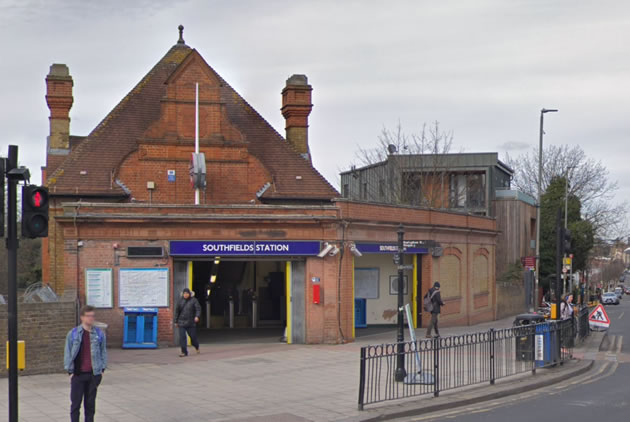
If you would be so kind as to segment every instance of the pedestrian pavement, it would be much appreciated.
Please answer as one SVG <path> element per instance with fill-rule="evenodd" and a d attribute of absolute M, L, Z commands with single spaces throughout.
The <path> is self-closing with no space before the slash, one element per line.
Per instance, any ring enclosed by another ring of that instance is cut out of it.
<path fill-rule="evenodd" d="M 268 421 L 287 422 L 359 420 L 367 415 L 357 410 L 359 367 L 359 351 L 362 345 L 395 341 L 396 330 L 392 330 L 358 338 L 356 342 L 338 345 L 288 345 L 280 343 L 247 344 L 206 344 L 201 346 L 201 354 L 192 354 L 185 358 L 178 358 L 179 348 L 163 348 L 155 350 L 133 350 L 109 349 L 110 364 L 98 392 L 96 417 L 98 421 L 150 422 L 189 421 Z M 69 380 L 66 374 L 22 376 L 19 383 L 20 422 L 67 421 L 69 410 Z M 462 334 L 512 326 L 513 317 L 468 327 L 443 328 L 442 336 Z M 0 415 L 7 415 L 7 404 L 4 400 L 0 405 Z M 7 396 L 7 383 L 0 383 L 0 395 Z M 422 335 L 422 330 L 418 330 L 418 338 Z"/>

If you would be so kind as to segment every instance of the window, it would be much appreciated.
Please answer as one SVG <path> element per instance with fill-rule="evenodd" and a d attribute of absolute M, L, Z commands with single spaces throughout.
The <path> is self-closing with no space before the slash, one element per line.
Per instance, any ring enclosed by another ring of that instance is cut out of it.
<path fill-rule="evenodd" d="M 385 180 L 383 179 L 379 179 L 379 185 L 378 183 L 379 189 L 379 200 L 381 201 L 385 201 Z"/>
<path fill-rule="evenodd" d="M 458 173 L 450 175 L 449 198 L 451 208 L 455 208 L 476 209 L 485 208 L 486 204 L 486 182 L 484 173 Z"/>
<path fill-rule="evenodd" d="M 342 195 L 344 198 L 348 198 L 349 194 L 349 186 L 346 182 L 346 184 L 343 184 L 342 189 Z"/>
<path fill-rule="evenodd" d="M 361 199 L 363 200 L 367 200 L 367 194 L 368 186 L 367 182 L 365 182 L 362 184 Z"/>
<path fill-rule="evenodd" d="M 412 205 L 422 205 L 422 188 L 421 174 L 416 172 L 404 172 L 401 176 L 401 202 L 405 204 Z"/>

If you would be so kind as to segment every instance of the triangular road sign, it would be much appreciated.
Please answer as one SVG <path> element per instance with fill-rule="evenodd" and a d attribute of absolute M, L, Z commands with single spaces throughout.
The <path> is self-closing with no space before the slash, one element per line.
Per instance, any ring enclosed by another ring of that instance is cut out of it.
<path fill-rule="evenodd" d="M 607 328 L 610 326 L 610 320 L 603 306 L 604 305 L 599 304 L 589 315 L 589 324 L 596 327 Z"/>

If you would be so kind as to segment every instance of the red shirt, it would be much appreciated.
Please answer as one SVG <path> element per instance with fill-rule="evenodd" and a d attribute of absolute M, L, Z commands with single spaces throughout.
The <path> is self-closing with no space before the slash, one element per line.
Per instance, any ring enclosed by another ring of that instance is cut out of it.
<path fill-rule="evenodd" d="M 92 371 L 91 353 L 90 338 L 90 332 L 84 329 L 83 332 L 81 345 L 79 353 L 79 371 L 82 373 L 91 373 Z"/>

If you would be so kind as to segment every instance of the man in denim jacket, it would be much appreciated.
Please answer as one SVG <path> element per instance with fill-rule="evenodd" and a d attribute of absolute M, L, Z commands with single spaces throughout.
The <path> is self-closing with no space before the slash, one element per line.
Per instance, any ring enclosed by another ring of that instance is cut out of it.
<path fill-rule="evenodd" d="M 106 339 L 104 333 L 98 328 L 94 326 L 95 314 L 94 307 L 88 305 L 82 307 L 80 311 L 81 324 L 70 331 L 67 336 L 64 354 L 64 368 L 69 373 L 71 381 L 71 422 L 79 422 L 81 403 L 83 402 L 86 422 L 94 422 L 96 394 L 107 364 Z"/>

